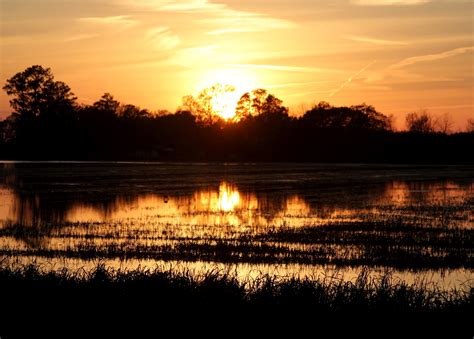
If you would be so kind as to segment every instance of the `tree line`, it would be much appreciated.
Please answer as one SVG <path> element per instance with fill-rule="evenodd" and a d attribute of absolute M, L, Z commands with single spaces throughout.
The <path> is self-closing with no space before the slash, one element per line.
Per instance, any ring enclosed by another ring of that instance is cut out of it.
<path fill-rule="evenodd" d="M 61 160 L 155 160 L 178 161 L 300 161 L 325 162 L 451 163 L 474 163 L 471 153 L 474 148 L 474 120 L 469 120 L 466 132 L 449 133 L 452 126 L 448 115 L 441 119 L 436 119 L 426 112 L 408 114 L 406 119 L 407 131 L 394 132 L 392 119 L 366 104 L 344 107 L 336 107 L 322 101 L 299 117 L 291 116 L 281 100 L 261 88 L 244 94 L 237 103 L 235 117 L 225 120 L 215 113 L 213 99 L 224 92 L 233 90 L 229 86 L 217 85 L 202 91 L 196 96 L 186 96 L 178 110 L 174 113 L 164 111 L 152 112 L 130 104 L 121 104 L 109 93 L 104 94 L 99 100 L 91 105 L 80 105 L 67 84 L 55 80 L 51 69 L 36 65 L 30 67 L 8 79 L 3 88 L 11 98 L 10 103 L 13 113 L 0 123 L 0 159 Z"/>

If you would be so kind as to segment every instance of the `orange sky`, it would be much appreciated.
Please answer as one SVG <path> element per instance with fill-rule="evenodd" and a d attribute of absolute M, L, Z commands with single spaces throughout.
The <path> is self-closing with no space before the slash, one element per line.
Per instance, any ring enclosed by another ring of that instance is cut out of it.
<path fill-rule="evenodd" d="M 450 112 L 458 128 L 462 128 L 468 118 L 474 118 L 474 68 L 473 2 L 460 0 L 236 0 L 214 2 L 203 0 L 0 0 L 0 79 L 2 83 L 14 74 L 33 64 L 51 67 L 57 79 L 66 82 L 82 103 L 93 103 L 105 92 L 110 92 L 121 102 L 130 103 L 153 110 L 162 109 L 175 110 L 184 94 L 192 94 L 217 82 L 234 85 L 241 92 L 262 86 L 282 99 L 297 114 L 317 102 L 324 100 L 336 105 L 350 105 L 365 102 L 373 105 L 382 113 L 395 115 L 399 128 L 403 125 L 405 113 L 424 108 L 436 115 Z M 0 95 L 0 118 L 10 113 L 7 97 L 3 91 Z"/>

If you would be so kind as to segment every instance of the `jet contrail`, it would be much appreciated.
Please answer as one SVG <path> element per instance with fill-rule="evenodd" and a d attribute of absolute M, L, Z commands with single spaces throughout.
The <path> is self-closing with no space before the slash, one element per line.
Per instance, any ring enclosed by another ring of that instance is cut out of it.
<path fill-rule="evenodd" d="M 342 90 L 345 86 L 351 82 L 352 82 L 353 78 L 357 77 L 359 75 L 376 62 L 376 60 L 374 60 L 350 77 L 344 82 L 336 89 L 330 93 L 329 97 L 331 97 L 333 96 Z"/>

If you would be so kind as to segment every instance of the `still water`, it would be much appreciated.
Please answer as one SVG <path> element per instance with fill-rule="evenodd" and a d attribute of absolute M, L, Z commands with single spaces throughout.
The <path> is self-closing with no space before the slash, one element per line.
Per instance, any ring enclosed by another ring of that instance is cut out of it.
<path fill-rule="evenodd" d="M 70 268 L 87 267 L 99 259 L 107 260 L 109 266 L 128 269 L 138 266 L 168 265 L 190 268 L 198 272 L 215 267 L 235 270 L 242 279 L 258 272 L 271 274 L 306 276 L 335 272 L 350 279 L 367 264 L 375 271 L 391 269 L 403 280 L 413 281 L 422 276 L 446 287 L 459 286 L 472 279 L 472 236 L 474 228 L 474 167 L 351 165 L 253 164 L 82 163 L 34 163 L 2 162 L 0 166 L 0 255 L 17 264 L 35 261 L 51 267 L 66 266 Z M 413 255 L 413 261 L 406 260 L 406 255 Z"/>

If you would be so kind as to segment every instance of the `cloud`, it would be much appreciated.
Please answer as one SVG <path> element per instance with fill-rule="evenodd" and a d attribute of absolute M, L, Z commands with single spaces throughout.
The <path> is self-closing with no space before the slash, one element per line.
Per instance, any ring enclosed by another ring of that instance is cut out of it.
<path fill-rule="evenodd" d="M 72 42 L 89 39 L 93 38 L 97 36 L 97 34 L 79 34 L 68 37 L 63 41 L 67 42 Z"/>
<path fill-rule="evenodd" d="M 170 1 L 159 6 L 158 10 L 164 11 L 185 12 L 207 11 L 212 10 L 217 10 L 221 9 L 225 7 L 225 5 L 221 4 L 210 3 L 204 0 L 196 0 L 194 1 Z"/>
<path fill-rule="evenodd" d="M 434 61 L 443 59 L 456 56 L 462 54 L 472 51 L 474 51 L 474 46 L 469 46 L 467 47 L 462 47 L 436 54 L 432 54 L 412 57 L 404 59 L 397 63 L 390 66 L 389 69 L 392 70 L 403 68 L 420 62 Z"/>
<path fill-rule="evenodd" d="M 179 36 L 175 34 L 171 31 L 169 27 L 159 27 L 148 30 L 146 34 L 146 42 L 154 48 L 161 50 L 168 50 L 176 48 L 181 42 Z"/>
<path fill-rule="evenodd" d="M 355 5 L 364 6 L 398 6 L 415 5 L 419 5 L 424 4 L 430 2 L 430 0 L 351 0 L 351 3 Z"/>
<path fill-rule="evenodd" d="M 257 32 L 278 29 L 287 29 L 296 27 L 296 24 L 286 20 L 269 17 L 263 14 L 255 13 L 250 13 L 231 10 L 229 9 L 227 13 L 221 13 L 219 17 L 205 19 L 201 20 L 202 23 L 215 25 L 220 27 L 207 33 L 211 35 L 216 35 L 230 33 Z"/>
<path fill-rule="evenodd" d="M 296 24 L 287 20 L 274 18 L 262 13 L 258 13 L 236 10 L 230 7 L 226 4 L 210 2 L 207 0 L 182 0 L 178 1 L 158 0 L 134 0 L 133 4 L 149 10 L 163 12 L 186 13 L 198 13 L 203 14 L 204 18 L 197 21 L 204 25 L 216 26 L 207 33 L 213 35 L 217 35 L 231 33 L 254 32 L 266 31 L 273 29 L 284 29 L 296 27 Z"/>
<path fill-rule="evenodd" d="M 360 36 L 343 36 L 344 39 L 359 42 L 369 43 L 379 45 L 408 45 L 408 43 L 400 41 L 386 40 Z"/>
<path fill-rule="evenodd" d="M 460 78 L 442 76 L 429 74 L 429 75 L 410 72 L 404 69 L 387 69 L 378 73 L 374 73 L 365 79 L 365 83 L 389 83 L 390 85 L 403 84 L 414 84 L 418 83 L 439 82 L 453 82 L 461 80 Z"/>
<path fill-rule="evenodd" d="M 278 71 L 288 72 L 305 73 L 317 73 L 340 72 L 339 70 L 327 69 L 323 68 L 307 67 L 289 66 L 283 65 L 278 65 L 256 64 L 227 64 L 226 67 L 240 68 L 247 69 L 267 70 Z"/>
<path fill-rule="evenodd" d="M 86 23 L 98 24 L 103 25 L 116 25 L 129 26 L 134 25 L 138 23 L 138 21 L 130 18 L 130 16 L 120 15 L 121 16 L 116 16 L 94 17 L 83 17 L 78 19 L 78 21 Z"/>
<path fill-rule="evenodd" d="M 422 62 L 427 62 L 441 60 L 474 51 L 474 46 L 469 46 L 467 47 L 463 47 L 435 54 L 432 54 L 417 56 L 406 58 L 388 67 L 384 70 L 378 73 L 375 73 L 366 79 L 366 83 L 383 82 L 394 84 L 422 83 L 433 82 L 452 82 L 462 80 L 457 78 L 443 76 L 435 73 L 425 74 L 418 74 L 404 68 Z"/>
<path fill-rule="evenodd" d="M 138 20 L 133 19 L 127 15 L 119 15 L 117 16 L 107 16 L 85 17 L 78 18 L 75 20 L 81 24 L 80 33 L 73 35 L 65 40 L 67 42 L 82 40 L 101 35 L 108 34 L 117 34 L 136 26 L 140 23 Z"/>
<path fill-rule="evenodd" d="M 312 91 L 300 92 L 286 95 L 286 97 L 302 97 L 310 95 L 319 94 L 326 94 L 330 92 L 326 90 L 322 90 L 320 91 Z"/>
<path fill-rule="evenodd" d="M 358 76 L 362 73 L 368 68 L 373 65 L 376 61 L 374 60 L 361 69 L 353 75 L 351 76 L 345 81 L 336 89 L 331 92 L 329 96 L 330 97 L 331 97 L 338 93 L 346 86 L 353 81 L 354 78 Z"/>
<path fill-rule="evenodd" d="M 336 82 L 332 80 L 328 80 L 324 81 L 322 80 L 320 81 L 301 82 L 297 82 L 278 84 L 272 84 L 264 85 L 261 87 L 268 89 L 288 88 L 297 87 L 306 87 L 312 85 L 318 85 Z"/>
<path fill-rule="evenodd" d="M 173 1 L 167 0 L 132 0 L 132 2 L 129 0 L 123 3 L 135 5 L 134 6 L 152 10 L 154 11 L 175 12 L 192 12 L 213 11 L 221 9 L 227 6 L 224 4 L 211 3 L 206 0 L 177 0 Z"/>

